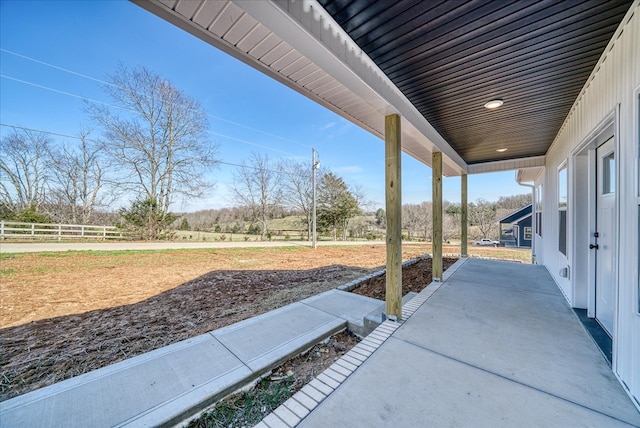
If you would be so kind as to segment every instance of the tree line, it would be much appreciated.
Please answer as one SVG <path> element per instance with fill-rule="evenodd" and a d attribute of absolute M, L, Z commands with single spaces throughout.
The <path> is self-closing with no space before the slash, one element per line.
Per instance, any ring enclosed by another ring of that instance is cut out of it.
<path fill-rule="evenodd" d="M 144 68 L 131 69 L 121 66 L 107 81 L 103 88 L 110 100 L 109 104 L 86 105 L 86 111 L 97 129 L 98 137 L 86 130 L 80 131 L 79 137 L 57 144 L 49 134 L 23 128 L 16 128 L 2 139 L 0 146 L 0 218 L 19 221 L 91 224 L 99 217 L 104 222 L 109 216 L 104 214 L 116 201 L 131 200 L 130 205 L 119 210 L 116 225 L 126 228 L 136 237 L 146 239 L 159 239 L 179 217 L 169 210 L 175 201 L 201 198 L 214 184 L 204 178 L 206 172 L 217 166 L 219 161 L 216 144 L 209 140 L 207 115 L 198 101 L 182 92 L 166 79 Z M 235 171 L 233 189 L 236 203 L 242 207 L 243 216 L 259 227 L 263 240 L 268 232 L 268 220 L 284 209 L 300 212 L 305 216 L 308 230 L 311 226 L 311 166 L 297 161 L 271 161 L 266 155 L 254 154 Z M 344 239 L 347 221 L 359 212 L 364 201 L 360 191 L 350 188 L 343 179 L 328 171 L 319 175 L 318 224 L 330 230 L 335 238 L 340 233 Z"/>
<path fill-rule="evenodd" d="M 170 208 L 176 201 L 200 198 L 214 185 L 204 177 L 220 163 L 217 145 L 209 139 L 207 115 L 197 100 L 185 94 L 166 79 L 144 68 L 131 69 L 121 66 L 108 79 L 103 88 L 110 101 L 106 104 L 85 104 L 95 132 L 83 127 L 77 136 L 58 143 L 47 133 L 17 127 L 0 141 L 0 219 L 42 223 L 113 224 L 130 231 L 133 237 L 141 239 L 159 239 L 174 227 L 189 227 L 188 217 L 171 212 Z M 235 169 L 232 190 L 236 207 L 223 212 L 232 216 L 238 233 L 250 231 L 265 240 L 269 233 L 269 221 L 286 213 L 301 215 L 307 236 L 311 236 L 313 191 L 311 164 L 290 159 L 275 161 L 262 154 L 254 153 Z M 319 230 L 336 239 L 347 239 L 348 234 L 361 236 L 372 227 L 384 229 L 384 212 L 377 212 L 374 225 L 355 219 L 371 206 L 360 189 L 349 185 L 334 172 L 322 170 L 317 173 L 317 222 Z M 403 224 L 407 239 L 429 239 L 431 227 L 430 202 L 403 205 Z M 496 204 L 480 201 L 470 205 L 469 220 L 485 237 L 490 231 L 498 208 L 512 201 L 505 200 Z M 447 203 L 445 207 L 445 237 L 454 235 L 459 228 L 459 206 Z M 124 200 L 132 202 L 115 213 L 109 207 Z M 210 226 L 214 231 L 222 222 L 216 222 Z"/>
<path fill-rule="evenodd" d="M 467 210 L 469 233 L 471 239 L 487 238 L 498 239 L 499 231 L 497 221 L 510 213 L 531 203 L 531 193 L 501 197 L 495 202 L 491 202 L 481 198 L 468 204 Z M 432 237 L 432 202 L 427 201 L 417 204 L 402 204 L 402 225 L 405 239 L 430 241 Z M 461 223 L 461 204 L 443 201 L 443 240 L 460 239 Z"/>

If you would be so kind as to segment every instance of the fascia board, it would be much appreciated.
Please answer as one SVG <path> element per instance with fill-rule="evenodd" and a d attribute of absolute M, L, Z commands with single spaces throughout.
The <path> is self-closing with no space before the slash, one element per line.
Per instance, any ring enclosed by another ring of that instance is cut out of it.
<path fill-rule="evenodd" d="M 420 132 L 436 151 L 440 151 L 454 163 L 463 174 L 467 171 L 467 164 L 460 156 L 419 112 L 372 60 L 366 55 L 322 7 L 317 1 L 313 0 L 271 2 L 250 0 L 230 0 L 276 34 L 298 51 L 320 67 L 370 105 L 380 112 L 381 116 L 397 113 L 409 124 Z M 431 159 L 418 159 L 429 166 Z M 373 133 L 383 138 L 378 131 Z"/>

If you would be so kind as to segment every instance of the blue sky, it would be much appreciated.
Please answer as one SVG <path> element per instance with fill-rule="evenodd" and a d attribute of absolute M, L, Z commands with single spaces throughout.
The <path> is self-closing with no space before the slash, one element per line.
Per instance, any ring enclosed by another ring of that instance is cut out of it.
<path fill-rule="evenodd" d="M 271 159 L 290 158 L 310 161 L 312 146 L 319 152 L 321 164 L 343 177 L 348 184 L 361 187 L 376 207 L 384 207 L 384 142 L 330 111 L 224 53 L 162 20 L 127 1 L 56 1 L 0 0 L 0 123 L 77 136 L 81 128 L 94 128 L 96 138 L 100 134 L 85 112 L 83 98 L 104 102 L 109 102 L 99 84 L 121 64 L 131 68 L 143 66 L 170 80 L 185 93 L 198 99 L 209 115 L 211 141 L 218 144 L 220 160 L 237 164 L 254 152 L 268 155 Z M 469 200 L 484 199 L 497 200 L 499 196 L 527 193 L 528 189 L 515 184 L 513 171 L 469 176 Z M 403 203 L 415 203 L 431 199 L 431 169 L 407 155 L 403 155 Z M 176 205 L 178 211 L 230 206 L 234 204 L 229 188 L 234 167 L 223 165 L 211 172 L 215 184 L 205 199 Z M 460 178 L 444 178 L 444 198 L 453 202 L 460 201 Z M 69 143 L 70 138 L 52 136 L 58 144 Z M 10 128 L 1 126 L 0 138 L 10 132 Z"/>

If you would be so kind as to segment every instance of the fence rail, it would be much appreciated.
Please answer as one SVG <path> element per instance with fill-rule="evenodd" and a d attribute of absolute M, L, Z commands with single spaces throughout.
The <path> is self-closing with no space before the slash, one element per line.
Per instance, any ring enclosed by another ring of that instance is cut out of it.
<path fill-rule="evenodd" d="M 45 239 L 52 238 L 60 240 L 65 239 L 123 239 L 126 237 L 125 232 L 112 226 L 81 225 L 59 224 L 29 223 L 5 221 L 0 221 L 0 239 L 15 238 L 40 239 Z"/>

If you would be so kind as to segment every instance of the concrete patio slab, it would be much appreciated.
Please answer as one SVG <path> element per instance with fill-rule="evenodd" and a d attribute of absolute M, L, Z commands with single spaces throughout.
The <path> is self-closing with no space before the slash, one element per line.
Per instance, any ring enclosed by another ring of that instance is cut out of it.
<path fill-rule="evenodd" d="M 523 265 L 519 281 L 489 284 L 481 279 L 460 280 L 458 275 L 453 276 L 412 319 L 408 324 L 393 336 L 445 356 L 497 374 L 606 414 L 614 414 L 625 420 L 632 420 L 631 416 L 638 413 L 632 405 L 628 406 L 628 418 L 619 413 L 618 402 L 627 399 L 607 362 L 587 334 L 547 273 L 544 267 Z M 484 275 L 470 278 L 501 277 L 501 262 L 481 262 L 470 260 L 467 264 L 474 271 L 477 265 L 483 265 Z"/>
<path fill-rule="evenodd" d="M 630 427 L 627 423 L 571 402 L 447 357 L 442 356 L 401 340 L 392 338 L 369 359 L 364 367 L 360 368 L 303 420 L 297 427 L 313 427 L 346 426 L 351 428 L 392 427 L 487 427 L 546 426 L 569 427 L 575 426 L 599 428 L 604 427 Z"/>
<path fill-rule="evenodd" d="M 478 260 L 463 261 L 444 283 L 397 330 L 299 424 L 304 427 L 344 426 L 355 427 L 400 426 L 594 426 L 640 426 L 640 414 L 627 396 L 602 355 L 585 331 L 546 270 L 537 266 Z"/>

